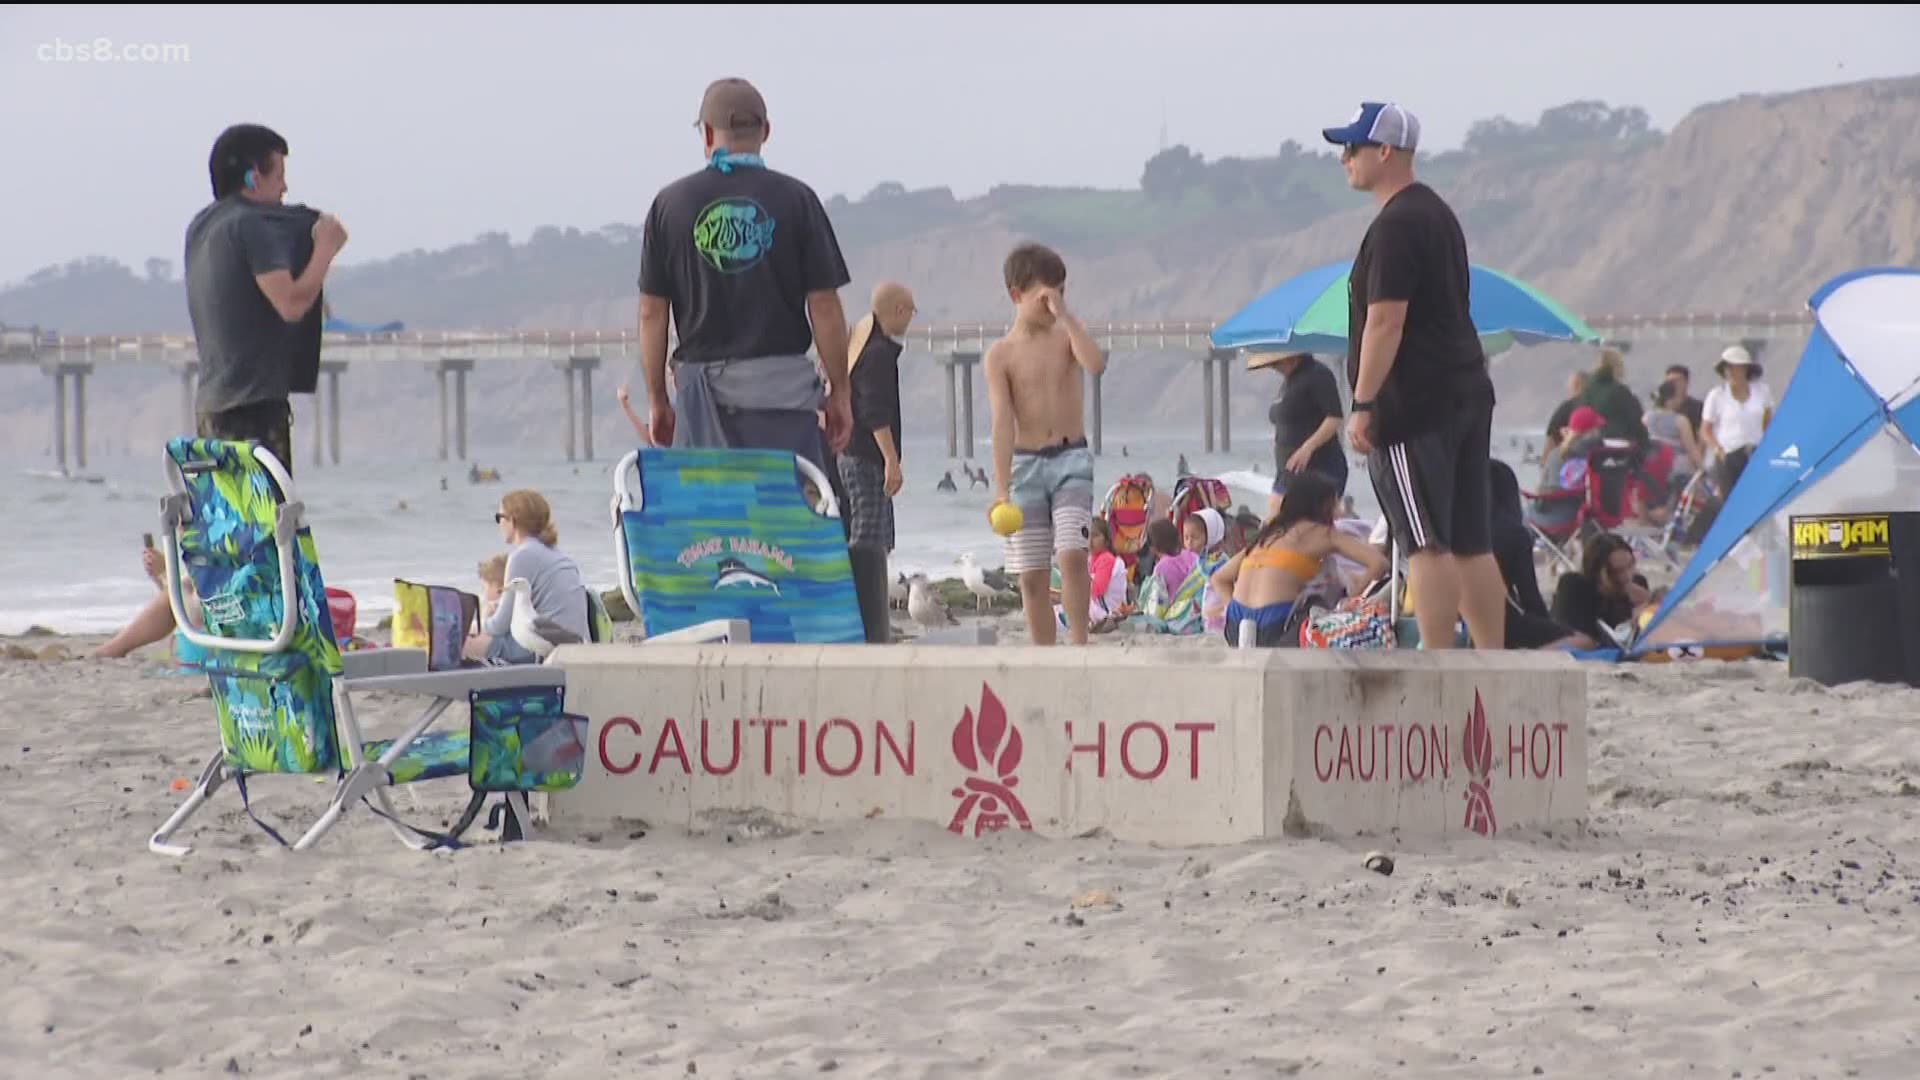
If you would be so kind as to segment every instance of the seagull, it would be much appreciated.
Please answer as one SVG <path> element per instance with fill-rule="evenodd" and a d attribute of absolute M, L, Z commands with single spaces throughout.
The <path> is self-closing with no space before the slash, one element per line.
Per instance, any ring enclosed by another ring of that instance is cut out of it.
<path fill-rule="evenodd" d="M 908 615 L 917 623 L 929 629 L 957 625 L 957 621 L 948 610 L 944 602 L 932 588 L 925 574 L 917 574 L 909 578 L 910 593 L 908 603 Z"/>
<path fill-rule="evenodd" d="M 889 607 L 898 606 L 905 609 L 909 598 L 909 587 L 906 575 L 900 574 L 894 582 L 889 583 L 888 589 Z"/>
<path fill-rule="evenodd" d="M 985 572 L 977 563 L 971 553 L 962 553 L 959 559 L 962 579 L 967 587 L 976 597 L 976 612 L 987 610 L 998 591 L 987 579 Z"/>
<path fill-rule="evenodd" d="M 517 577 L 505 583 L 505 591 L 513 595 L 513 608 L 510 619 L 510 633 L 515 641 L 543 660 L 559 645 L 580 643 L 582 639 L 576 634 L 554 621 L 538 613 L 533 606 L 530 584 L 527 579 Z"/>

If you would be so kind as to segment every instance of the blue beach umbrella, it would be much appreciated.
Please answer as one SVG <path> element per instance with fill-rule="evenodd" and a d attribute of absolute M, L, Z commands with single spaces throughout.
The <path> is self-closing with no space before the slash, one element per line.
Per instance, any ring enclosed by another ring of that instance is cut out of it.
<path fill-rule="evenodd" d="M 1213 331 L 1210 342 L 1217 348 L 1273 347 L 1320 354 L 1344 354 L 1348 348 L 1348 283 L 1351 261 L 1342 261 L 1309 270 L 1262 295 Z M 1529 345 L 1549 341 L 1599 343 L 1600 335 L 1553 298 L 1508 275 L 1476 264 L 1470 267 L 1471 316 L 1490 354 L 1515 343 Z"/>

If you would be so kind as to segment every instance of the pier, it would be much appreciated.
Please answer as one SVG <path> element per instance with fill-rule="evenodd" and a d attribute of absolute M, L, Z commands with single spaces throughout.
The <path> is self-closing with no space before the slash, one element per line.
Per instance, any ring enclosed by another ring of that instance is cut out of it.
<path fill-rule="evenodd" d="M 314 461 L 341 462 L 341 381 L 349 367 L 385 363 L 419 363 L 434 372 L 439 396 L 440 459 L 467 460 L 467 376 L 480 363 L 540 362 L 560 370 L 564 385 L 554 405 L 565 410 L 562 451 L 568 460 L 592 460 L 593 372 L 609 361 L 628 371 L 637 362 L 639 347 L 636 328 L 603 330 L 329 333 L 322 338 L 322 382 L 312 405 Z M 193 432 L 199 362 L 191 336 L 156 334 L 61 335 L 36 327 L 0 327 L 0 364 L 38 366 L 50 380 L 55 404 L 53 441 L 61 469 L 86 466 L 88 377 L 124 365 L 168 365 L 180 378 L 180 431 Z M 1231 373 L 1240 353 L 1211 348 L 1212 319 L 1088 322 L 1088 331 L 1106 352 L 1174 351 L 1195 354 L 1201 362 L 1202 438 L 1207 452 L 1231 451 Z M 1776 338 L 1804 338 L 1812 323 L 1805 309 L 1781 312 L 1695 312 L 1596 315 L 1585 320 L 1611 344 L 1630 347 L 1637 340 L 1702 340 L 1746 343 L 1751 351 Z M 1011 329 L 1006 322 L 924 324 L 905 335 L 908 346 L 927 353 L 944 370 L 948 456 L 975 456 L 974 375 L 988 346 Z M 1088 438 L 1096 454 L 1103 452 L 1103 379 L 1088 377 Z"/>

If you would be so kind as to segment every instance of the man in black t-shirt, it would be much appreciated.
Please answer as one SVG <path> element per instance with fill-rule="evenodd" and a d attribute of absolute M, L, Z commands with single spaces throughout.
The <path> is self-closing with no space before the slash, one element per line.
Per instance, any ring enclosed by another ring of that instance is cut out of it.
<path fill-rule="evenodd" d="M 1338 432 L 1344 411 L 1335 377 L 1330 369 L 1309 354 L 1265 352 L 1248 357 L 1248 371 L 1274 367 L 1283 375 L 1282 394 L 1269 408 L 1269 419 L 1275 428 L 1275 475 L 1269 500 L 1268 519 L 1278 514 L 1289 477 L 1311 470 L 1332 482 L 1337 494 L 1344 495 L 1348 474 L 1348 465 Z"/>
<path fill-rule="evenodd" d="M 852 424 L 847 374 L 847 326 L 837 291 L 850 277 L 825 209 L 809 185 L 766 167 L 759 153 L 771 130 L 763 97 L 744 79 L 722 79 L 708 86 L 699 114 L 708 164 L 665 188 L 656 197 L 645 220 L 642 242 L 640 344 L 650 412 L 647 432 L 656 445 L 789 449 L 817 465 L 838 485 L 832 461 L 821 440 L 820 415 L 824 410 L 825 434 L 835 453 L 846 446 Z M 669 394 L 667 344 L 669 315 L 680 340 L 673 359 L 674 389 Z M 818 364 L 806 353 L 817 344 Z"/>
<path fill-rule="evenodd" d="M 1464 233 L 1442 197 L 1414 177 L 1412 160 L 1420 132 L 1416 118 L 1394 103 L 1367 102 L 1343 127 L 1322 129 L 1325 139 L 1342 147 L 1341 156 L 1351 187 L 1373 194 L 1381 209 L 1366 233 L 1350 272 L 1348 380 L 1353 390 L 1349 436 L 1354 448 L 1369 455 L 1369 470 L 1397 547 L 1406 551 L 1423 647 L 1446 648 L 1455 640 L 1455 622 L 1464 614 L 1476 649 L 1502 649 L 1504 642 L 1504 583 L 1491 550 L 1489 470 L 1491 420 L 1495 397 L 1486 359 L 1470 314 L 1470 267 Z"/>

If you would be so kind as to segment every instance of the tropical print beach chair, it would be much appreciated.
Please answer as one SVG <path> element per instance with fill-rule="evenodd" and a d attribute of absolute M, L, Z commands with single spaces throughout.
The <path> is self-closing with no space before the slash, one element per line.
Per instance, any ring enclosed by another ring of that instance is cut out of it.
<path fill-rule="evenodd" d="M 151 851 L 182 856 L 191 849 L 168 839 L 228 778 L 234 781 L 249 815 L 280 844 L 287 842 L 252 811 L 246 782 L 263 774 L 337 776 L 334 794 L 322 817 L 290 847 L 311 847 L 353 805 L 364 800 L 413 848 L 454 846 L 493 792 L 510 793 L 505 803 L 523 835 L 532 825 L 524 794 L 576 784 L 584 758 L 585 720 L 564 714 L 564 672 L 554 667 L 491 668 L 428 674 L 423 652 L 372 650 L 342 655 L 335 641 L 313 538 L 286 472 L 270 452 L 254 444 L 183 438 L 168 443 L 165 456 L 172 494 L 163 501 L 162 530 L 166 586 L 180 634 L 201 650 L 195 665 L 209 677 L 222 747 L 208 760 L 187 800 L 150 840 Z M 400 823 L 386 792 L 389 786 L 466 775 L 474 794 L 463 817 L 445 834 Z M 421 715 L 396 739 L 365 740 L 353 713 L 352 691 L 379 690 L 431 698 Z M 470 730 L 430 730 L 451 705 L 464 699 L 470 705 Z M 186 618 L 182 581 L 190 573 L 204 609 L 204 625 L 196 627 Z M 356 670 L 394 670 L 399 661 L 403 673 L 355 678 Z M 564 741 L 575 733 L 570 755 Z"/>
<path fill-rule="evenodd" d="M 619 563 L 628 570 L 620 585 L 648 641 L 668 634 L 712 640 L 701 628 L 744 624 L 754 643 L 862 643 L 867 639 L 856 596 L 846 540 L 828 477 L 792 452 L 737 449 L 648 449 L 627 454 L 616 470 L 612 513 Z M 817 502 L 809 504 L 805 487 L 814 490 Z"/>

